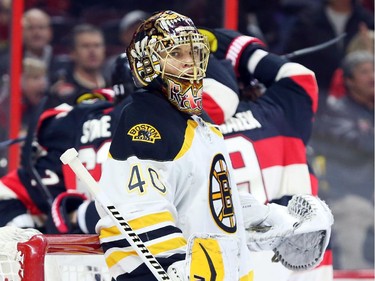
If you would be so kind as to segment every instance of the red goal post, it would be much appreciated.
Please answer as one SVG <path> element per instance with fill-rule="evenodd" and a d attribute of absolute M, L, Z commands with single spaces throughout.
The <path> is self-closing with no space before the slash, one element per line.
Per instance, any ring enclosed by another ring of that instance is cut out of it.
<path fill-rule="evenodd" d="M 39 234 L 32 237 L 29 241 L 17 243 L 17 250 L 23 253 L 23 263 L 21 264 L 22 276 L 23 276 L 22 281 L 42 281 L 46 279 L 44 275 L 45 271 L 44 264 L 45 266 L 45 256 L 48 254 L 70 255 L 103 254 L 99 241 L 98 235 L 82 235 L 78 234 L 60 235 L 47 235 Z"/>
<path fill-rule="evenodd" d="M 106 281 L 111 280 L 101 247 L 97 235 L 83 235 L 79 234 L 59 235 L 48 235 L 32 232 L 29 228 L 24 235 L 24 230 L 10 227 L 4 227 L 0 229 L 1 242 L 0 251 L 0 280 L 5 281 L 77 281 L 95 280 Z"/>

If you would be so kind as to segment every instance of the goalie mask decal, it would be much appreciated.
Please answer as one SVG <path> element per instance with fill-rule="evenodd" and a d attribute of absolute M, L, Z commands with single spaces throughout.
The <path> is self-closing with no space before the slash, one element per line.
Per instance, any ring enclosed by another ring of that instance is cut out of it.
<path fill-rule="evenodd" d="M 137 124 L 130 129 L 127 134 L 131 136 L 132 136 L 132 141 L 138 141 L 151 143 L 155 143 L 156 140 L 161 139 L 161 136 L 159 132 L 152 126 L 148 124 Z"/>
<path fill-rule="evenodd" d="M 171 79 L 166 79 L 168 86 L 167 92 L 169 101 L 182 112 L 199 115 L 201 113 L 203 105 L 202 104 L 202 97 L 203 87 L 202 83 L 192 83 L 182 80 L 178 81 Z"/>
<path fill-rule="evenodd" d="M 209 187 L 210 207 L 212 215 L 215 221 L 220 228 L 229 233 L 234 233 L 237 229 L 236 219 L 234 214 L 234 210 L 232 198 L 232 195 L 229 178 L 229 173 L 227 164 L 222 154 L 219 154 L 214 157 L 211 169 Z"/>

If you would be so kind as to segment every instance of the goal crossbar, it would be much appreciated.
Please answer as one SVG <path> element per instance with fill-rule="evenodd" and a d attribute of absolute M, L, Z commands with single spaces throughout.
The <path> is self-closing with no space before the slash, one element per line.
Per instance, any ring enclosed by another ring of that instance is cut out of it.
<path fill-rule="evenodd" d="M 22 276 L 21 280 L 25 281 L 44 280 L 45 264 L 45 257 L 47 254 L 52 255 L 56 254 L 61 255 L 76 255 L 74 254 L 83 255 L 87 254 L 89 255 L 93 255 L 103 254 L 103 253 L 99 240 L 98 235 L 82 234 L 58 235 L 59 234 L 53 235 L 38 234 L 33 236 L 28 242 L 19 242 L 17 245 L 17 250 L 21 252 L 23 256 L 23 261 L 21 264 Z"/>

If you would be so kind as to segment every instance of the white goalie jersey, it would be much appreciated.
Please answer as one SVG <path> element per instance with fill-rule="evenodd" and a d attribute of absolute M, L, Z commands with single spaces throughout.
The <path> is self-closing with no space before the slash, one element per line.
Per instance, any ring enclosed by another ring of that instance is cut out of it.
<path fill-rule="evenodd" d="M 110 157 L 104 165 L 100 184 L 103 190 L 163 267 L 167 268 L 174 262 L 185 259 L 187 240 L 197 233 L 208 233 L 232 237 L 231 241 L 238 241 L 239 246 L 236 251 L 223 249 L 220 245 L 213 242 L 199 243 L 198 251 L 203 259 L 197 264 L 190 264 L 190 271 L 187 275 L 210 279 L 214 275 L 223 277 L 219 280 L 252 280 L 252 268 L 246 243 L 241 208 L 237 189 L 231 176 L 232 170 L 228 154 L 224 150 L 223 137 L 219 130 L 196 116 L 191 117 L 174 109 L 162 96 L 141 90 L 133 95 L 134 102 L 125 108 L 110 148 Z M 118 280 L 154 280 L 152 275 L 128 243 L 115 227 L 111 219 L 98 208 L 101 217 L 97 229 L 111 274 Z M 143 108 L 144 115 L 134 114 Z M 163 116 L 169 116 L 168 120 Z"/>

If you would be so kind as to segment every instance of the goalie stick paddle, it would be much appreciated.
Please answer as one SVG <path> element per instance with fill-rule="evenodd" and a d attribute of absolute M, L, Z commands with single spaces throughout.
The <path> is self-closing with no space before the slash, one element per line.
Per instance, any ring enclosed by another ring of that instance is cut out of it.
<path fill-rule="evenodd" d="M 98 184 L 81 162 L 78 157 L 78 153 L 74 148 L 70 148 L 63 153 L 60 158 L 63 164 L 67 164 L 73 171 L 81 181 L 85 183 L 92 196 L 100 203 L 107 213 L 113 220 L 120 231 L 126 238 L 129 243 L 134 249 L 156 278 L 158 281 L 171 280 L 168 275 L 156 259 L 148 249 L 139 237 L 133 230 L 126 220 L 124 219 L 116 208 L 104 194 L 99 192 L 100 188 Z"/>

